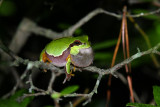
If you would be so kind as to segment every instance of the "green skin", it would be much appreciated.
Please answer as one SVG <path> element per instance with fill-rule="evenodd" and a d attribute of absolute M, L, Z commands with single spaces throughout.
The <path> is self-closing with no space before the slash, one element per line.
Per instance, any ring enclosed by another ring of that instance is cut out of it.
<path fill-rule="evenodd" d="M 78 46 L 75 46 L 71 47 L 70 52 L 71 55 L 76 55 L 78 54 L 80 49 L 87 48 L 91 47 L 90 46 L 90 44 L 88 40 L 88 36 L 81 36 L 77 37 L 66 37 L 58 39 L 52 41 L 48 44 L 46 46 L 42 51 L 40 55 L 40 61 L 42 61 L 42 57 L 44 52 L 46 52 L 46 53 L 55 57 L 61 56 L 63 53 L 70 45 L 71 44 L 76 40 L 79 40 L 82 44 Z M 69 75 L 71 73 L 70 68 L 71 60 L 69 57 L 65 66 L 66 67 L 66 71 Z"/>

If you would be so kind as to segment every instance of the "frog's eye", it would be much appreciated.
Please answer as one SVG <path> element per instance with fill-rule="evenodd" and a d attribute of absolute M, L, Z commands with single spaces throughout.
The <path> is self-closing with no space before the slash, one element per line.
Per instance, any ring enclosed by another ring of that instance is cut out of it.
<path fill-rule="evenodd" d="M 79 40 L 75 40 L 74 43 L 74 45 L 78 45 L 77 46 L 82 44 Z"/>
<path fill-rule="evenodd" d="M 82 45 L 82 42 L 78 41 L 80 40 L 75 40 L 71 45 L 70 43 L 70 47 Z"/>

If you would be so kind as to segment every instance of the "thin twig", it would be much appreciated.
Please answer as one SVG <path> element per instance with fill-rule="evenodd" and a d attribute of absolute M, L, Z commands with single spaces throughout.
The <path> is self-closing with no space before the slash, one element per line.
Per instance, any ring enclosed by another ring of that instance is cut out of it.
<path fill-rule="evenodd" d="M 85 100 L 87 101 L 82 104 L 84 105 L 88 104 L 91 100 L 93 95 L 95 94 L 93 93 L 97 93 L 97 90 L 99 86 L 100 82 L 102 78 L 102 74 L 100 73 L 98 77 L 95 85 L 93 90 L 88 94 L 79 94 L 75 93 L 66 95 L 63 97 L 84 97 L 88 99 L 89 100 Z"/>
<path fill-rule="evenodd" d="M 155 14 L 160 13 L 160 8 L 158 9 L 157 10 L 146 13 L 143 13 L 143 12 L 139 14 L 132 15 L 130 14 L 126 16 L 129 17 L 135 18 L 147 16 Z"/>
<path fill-rule="evenodd" d="M 65 35 L 63 36 L 70 35 L 74 35 L 72 34 L 76 31 L 75 30 L 79 28 L 86 23 L 95 16 L 101 13 L 102 13 L 115 17 L 119 18 L 123 17 L 120 15 L 114 14 L 116 13 L 109 12 L 105 10 L 102 9 L 102 8 L 98 8 L 94 10 L 89 13 L 81 19 L 76 23 L 62 33 L 63 34 Z"/>
<path fill-rule="evenodd" d="M 57 100 L 55 98 L 54 101 L 55 107 L 60 107 L 60 106 Z"/>
<path fill-rule="evenodd" d="M 136 24 L 136 22 L 133 18 L 129 16 L 128 18 L 134 25 L 134 26 L 139 32 L 144 39 L 147 45 L 148 49 L 150 49 L 152 47 L 151 44 L 149 37 L 138 24 L 137 22 Z M 160 65 L 157 59 L 154 54 L 150 54 L 150 55 L 155 66 L 158 68 L 160 67 Z"/>
<path fill-rule="evenodd" d="M 78 105 L 83 101 L 85 100 L 85 97 L 79 97 L 81 98 L 77 98 L 74 102 L 73 100 L 73 107 L 77 107 L 77 105 Z M 90 91 L 89 90 L 87 87 L 84 92 L 84 94 L 86 94 Z"/>
<path fill-rule="evenodd" d="M 52 86 L 56 77 L 55 72 L 53 71 L 51 71 L 51 77 L 48 87 L 48 92 L 53 93 L 53 92 L 52 89 L 53 91 Z"/>
<path fill-rule="evenodd" d="M 12 71 L 15 76 L 16 81 L 16 85 L 14 86 L 12 90 L 2 97 L 4 99 L 5 99 L 10 96 L 14 94 L 16 91 L 18 87 L 23 87 L 21 86 L 25 84 L 22 83 L 22 81 L 27 75 L 28 70 L 26 67 L 26 69 L 20 77 L 18 76 L 17 71 L 13 68 L 12 67 Z"/>
<path fill-rule="evenodd" d="M 40 93 L 27 94 L 22 95 L 24 96 L 18 97 L 17 101 L 20 102 L 24 100 L 24 98 L 29 97 L 36 96 L 40 96 L 44 95 L 43 96 L 48 94 L 45 92 L 38 92 Z"/>
<path fill-rule="evenodd" d="M 129 58 L 116 65 L 111 68 L 104 71 L 103 73 L 106 74 L 110 74 L 111 73 L 112 74 L 126 64 L 128 64 L 134 60 L 141 57 L 142 56 L 147 55 L 152 53 L 156 53 L 157 49 L 160 47 L 160 43 L 158 44 L 154 47 L 146 51 L 140 52 L 137 53 L 133 55 Z"/>
<path fill-rule="evenodd" d="M 21 84 L 22 84 L 21 80 L 17 72 L 13 67 L 11 70 L 14 77 L 16 81 L 16 83 L 11 91 L 4 95 L 2 98 L 5 99 L 14 94 L 17 89 L 20 85 Z"/>
<path fill-rule="evenodd" d="M 38 35 L 43 36 L 47 37 L 45 38 L 54 39 L 63 37 L 65 36 L 60 34 L 62 33 L 59 33 L 50 29 L 49 29 L 42 27 L 39 26 L 34 22 L 29 19 L 26 20 L 30 20 L 29 21 L 33 26 L 27 29 L 27 31 L 31 32 L 37 35 L 38 37 Z M 69 36 L 68 34 L 67 36 Z"/>
<path fill-rule="evenodd" d="M 32 93 L 32 90 L 35 90 L 39 92 L 45 92 L 45 90 L 38 88 L 35 86 L 34 85 L 32 79 L 32 72 L 29 76 L 29 80 L 26 82 L 30 84 L 29 93 Z"/>
<path fill-rule="evenodd" d="M 28 39 L 31 34 L 32 33 L 27 30 L 33 26 L 32 23 L 28 23 L 31 21 L 25 18 L 20 22 L 20 23 L 14 36 L 13 37 L 13 38 L 9 46 L 9 50 L 10 48 L 14 53 L 18 53 L 20 50 L 24 45 Z"/>
<path fill-rule="evenodd" d="M 12 52 L 0 39 L 0 49 L 1 49 L 11 57 L 11 58 L 16 59 L 17 57 L 14 52 Z"/>
<path fill-rule="evenodd" d="M 97 95 L 97 90 L 99 86 L 100 82 L 102 78 L 102 74 L 99 74 L 99 75 L 96 82 L 95 86 L 92 92 L 90 94 L 89 92 L 88 100 L 82 104 L 84 105 L 89 104 L 87 103 L 91 102 L 92 97 L 94 94 L 95 92 Z"/>
<path fill-rule="evenodd" d="M 0 0 L 0 7 L 2 4 L 3 0 Z"/>

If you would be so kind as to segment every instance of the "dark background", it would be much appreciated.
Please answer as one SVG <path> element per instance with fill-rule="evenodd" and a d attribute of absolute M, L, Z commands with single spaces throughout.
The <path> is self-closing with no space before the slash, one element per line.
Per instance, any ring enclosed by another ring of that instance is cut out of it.
<path fill-rule="evenodd" d="M 155 10 L 159 7 L 151 0 L 150 1 L 144 0 L 131 0 L 127 1 L 123 0 L 4 0 L 0 9 L 0 39 L 7 45 L 9 45 L 14 35 L 19 24 L 24 17 L 26 17 L 32 20 L 42 27 L 52 29 L 53 31 L 60 32 L 70 26 L 74 24 L 94 9 L 99 8 L 118 14 L 122 14 L 122 9 L 124 5 L 127 5 L 128 10 L 131 14 L 135 14 L 139 11 L 144 10 L 148 12 Z M 156 68 L 149 55 L 138 59 L 132 62 L 132 69 L 133 87 L 143 103 L 149 103 L 153 99 L 152 88 L 153 85 L 160 85 L 160 79 L 155 77 L 159 72 L 159 68 Z M 116 18 L 108 15 L 103 14 L 99 14 L 92 19 L 80 28 L 81 30 L 81 34 L 86 34 L 88 35 L 93 47 L 103 42 L 108 41 L 116 40 L 119 34 L 121 23 L 121 19 Z M 71 81 L 63 85 L 62 82 L 65 75 L 61 75 L 58 79 L 57 77 L 53 87 L 55 91 L 59 91 L 67 86 L 76 84 L 80 86 L 78 92 L 82 93 L 87 88 L 91 91 L 93 88 L 96 81 L 96 74 L 85 72 L 76 72 L 76 76 L 71 79 Z M 38 60 L 41 51 L 47 43 L 51 40 L 44 37 L 32 34 L 18 54 L 20 57 L 25 58 L 32 60 Z M 147 33 L 153 47 L 160 41 L 160 28 L 159 24 L 160 21 L 159 14 L 156 15 L 151 15 L 154 17 L 145 17 L 135 18 L 135 20 L 146 33 Z M 129 101 L 129 92 L 128 87 L 117 78 L 113 78 L 111 89 L 112 90 L 110 107 L 124 107 Z M 130 43 L 130 51 L 131 55 L 137 53 L 137 47 L 142 51 L 148 49 L 146 43 L 143 38 L 130 21 L 128 21 L 128 28 Z M 112 45 L 112 46 L 105 48 L 94 50 L 95 55 L 95 59 L 93 65 L 102 68 L 106 69 L 110 67 L 111 62 L 113 53 L 114 52 L 115 44 Z M 7 69 L 7 65 L 4 66 L 5 60 L 0 60 L 1 64 L 4 68 L 0 70 L 0 95 L 2 96 L 11 90 L 15 83 L 13 76 Z M 104 76 L 102 80 L 98 89 L 98 94 L 94 95 L 91 102 L 85 107 L 105 107 L 107 93 L 106 95 L 108 76 Z M 50 72 L 45 73 L 39 72 L 34 79 L 34 83 L 37 87 L 41 88 L 46 89 L 48 85 L 50 74 Z M 52 105 L 54 104 L 52 100 L 49 96 L 41 96 L 39 97 L 35 97 L 32 101 L 29 106 L 32 107 L 42 107 L 46 105 Z M 122 47 L 121 46 L 117 58 L 116 63 L 123 61 Z M 65 99 L 59 103 L 63 106 L 69 103 L 67 102 L 74 99 L 72 98 L 63 98 Z M 22 74 L 26 66 L 22 65 L 16 68 L 19 74 Z M 118 71 L 119 72 L 126 76 L 124 68 L 123 68 Z M 158 61 L 160 56 L 157 56 Z M 81 104 L 78 106 L 81 107 Z"/>

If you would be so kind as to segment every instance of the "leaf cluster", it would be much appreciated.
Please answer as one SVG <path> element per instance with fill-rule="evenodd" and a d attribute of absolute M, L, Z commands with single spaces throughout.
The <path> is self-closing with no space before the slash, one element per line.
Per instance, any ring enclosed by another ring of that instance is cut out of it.
<path fill-rule="evenodd" d="M 153 86 L 153 91 L 154 99 L 157 105 L 144 104 L 140 103 L 129 103 L 125 106 L 129 106 L 140 107 L 160 107 L 160 86 Z"/>
<path fill-rule="evenodd" d="M 26 107 L 30 102 L 31 100 L 32 102 L 33 97 L 28 97 L 23 100 L 24 101 L 19 102 L 18 99 L 18 98 L 24 94 L 25 92 L 26 94 L 26 90 L 22 90 L 24 89 L 17 91 L 14 95 L 7 99 L 0 99 L 0 107 Z"/>

